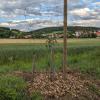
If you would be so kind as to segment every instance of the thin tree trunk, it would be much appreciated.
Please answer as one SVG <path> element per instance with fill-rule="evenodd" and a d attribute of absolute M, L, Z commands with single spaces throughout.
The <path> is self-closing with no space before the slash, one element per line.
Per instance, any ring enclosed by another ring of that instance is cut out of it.
<path fill-rule="evenodd" d="M 36 65 L 35 64 L 36 56 L 34 54 L 33 58 L 32 67 L 32 71 L 33 81 L 35 76 L 35 72 L 36 70 L 35 69 Z"/>
<path fill-rule="evenodd" d="M 54 75 L 55 71 L 54 64 L 54 47 L 52 45 L 50 49 L 51 49 L 51 58 L 50 56 L 51 60 L 51 73 L 50 71 L 51 75 L 50 74 L 51 81 L 53 81 L 55 76 Z"/>

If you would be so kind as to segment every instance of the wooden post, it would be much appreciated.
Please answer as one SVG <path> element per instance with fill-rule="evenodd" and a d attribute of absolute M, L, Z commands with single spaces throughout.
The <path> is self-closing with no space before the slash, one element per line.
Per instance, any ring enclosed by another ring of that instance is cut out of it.
<path fill-rule="evenodd" d="M 51 76 L 50 77 L 52 82 L 54 79 L 54 75 L 55 71 L 54 64 L 54 49 L 53 44 L 50 48 L 51 54 Z"/>
<path fill-rule="evenodd" d="M 34 80 L 35 74 L 36 69 L 35 71 L 36 64 L 35 66 L 36 55 L 33 56 L 32 69 L 32 75 Z"/>
<path fill-rule="evenodd" d="M 64 0 L 64 32 L 63 41 L 64 39 L 63 43 L 64 41 L 63 52 L 63 73 L 65 78 L 66 69 L 67 65 L 67 0 Z"/>

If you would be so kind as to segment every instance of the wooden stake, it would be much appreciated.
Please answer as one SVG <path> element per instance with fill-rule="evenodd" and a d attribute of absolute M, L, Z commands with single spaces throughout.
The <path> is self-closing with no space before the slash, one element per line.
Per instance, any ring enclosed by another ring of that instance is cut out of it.
<path fill-rule="evenodd" d="M 64 32 L 63 41 L 64 39 L 63 43 L 64 41 L 63 52 L 63 73 L 65 78 L 66 69 L 67 65 L 67 0 L 64 0 Z"/>
<path fill-rule="evenodd" d="M 54 73 L 55 73 L 54 62 L 54 48 L 52 44 L 51 48 L 50 52 L 51 50 L 51 74 L 50 78 L 51 76 L 51 81 L 53 81 L 55 76 Z"/>
<path fill-rule="evenodd" d="M 35 62 L 36 56 L 34 54 L 33 58 L 32 69 L 32 74 L 34 80 L 35 72 L 35 66 L 36 68 Z"/>

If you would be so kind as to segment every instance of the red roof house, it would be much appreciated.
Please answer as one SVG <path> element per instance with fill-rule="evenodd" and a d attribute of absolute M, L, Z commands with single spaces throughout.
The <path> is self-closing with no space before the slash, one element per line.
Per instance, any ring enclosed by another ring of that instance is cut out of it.
<path fill-rule="evenodd" d="M 95 35 L 100 36 L 100 31 L 95 33 L 97 34 Z"/>

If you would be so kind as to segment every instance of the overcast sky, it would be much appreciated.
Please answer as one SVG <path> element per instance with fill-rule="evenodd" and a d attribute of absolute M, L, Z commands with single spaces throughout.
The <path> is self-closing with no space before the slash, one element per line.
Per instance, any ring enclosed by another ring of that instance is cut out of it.
<path fill-rule="evenodd" d="M 19 29 L 23 31 L 27 31 L 36 29 L 46 27 L 55 26 L 59 26 L 63 25 L 63 0 L 0 0 L 0 26 L 2 26 Z M 100 0 L 68 0 L 68 25 L 74 25 L 91 26 L 100 27 Z"/>

